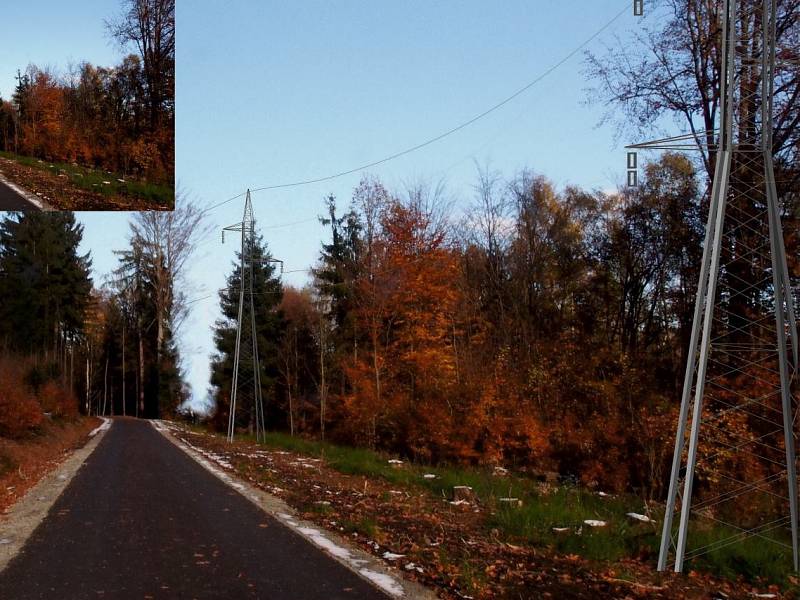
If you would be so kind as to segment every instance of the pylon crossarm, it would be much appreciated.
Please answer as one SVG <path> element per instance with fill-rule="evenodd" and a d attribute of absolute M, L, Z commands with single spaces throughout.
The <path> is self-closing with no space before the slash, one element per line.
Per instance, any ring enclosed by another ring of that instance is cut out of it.
<path fill-rule="evenodd" d="M 628 145 L 625 149 L 642 150 L 713 150 L 717 148 L 716 144 L 708 142 L 709 136 L 713 138 L 717 135 L 718 130 L 709 131 L 703 130 L 695 133 L 689 133 Z"/>

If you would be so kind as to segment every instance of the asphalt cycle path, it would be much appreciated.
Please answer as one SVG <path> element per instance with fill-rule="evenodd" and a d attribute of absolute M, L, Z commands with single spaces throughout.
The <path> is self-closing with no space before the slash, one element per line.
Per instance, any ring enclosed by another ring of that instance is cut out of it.
<path fill-rule="evenodd" d="M 11 211 L 34 210 L 39 210 L 39 208 L 30 202 L 23 196 L 13 189 L 1 181 L 0 182 L 0 211 Z"/>
<path fill-rule="evenodd" d="M 386 600 L 388 596 L 270 516 L 203 468 L 143 420 L 117 419 L 17 555 L 0 575 L 0 598 L 4 599 L 221 598 L 258 598 L 272 600 L 328 600 L 349 599 Z"/>

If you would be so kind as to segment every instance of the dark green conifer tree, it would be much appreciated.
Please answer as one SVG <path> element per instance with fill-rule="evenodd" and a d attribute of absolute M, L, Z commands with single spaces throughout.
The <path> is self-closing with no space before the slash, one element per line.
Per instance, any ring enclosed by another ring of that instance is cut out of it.
<path fill-rule="evenodd" d="M 77 223 L 72 212 L 27 212 L 7 214 L 0 223 L 0 339 L 7 349 L 54 360 L 61 354 L 66 345 L 77 340 L 83 331 L 85 312 L 92 286 L 90 275 L 91 260 L 88 253 L 80 255 L 79 248 L 84 228 Z"/>
<path fill-rule="evenodd" d="M 279 375 L 277 358 L 284 327 L 284 320 L 278 309 L 282 296 L 282 284 L 277 276 L 275 263 L 269 262 L 271 255 L 262 238 L 258 236 L 251 251 L 254 261 L 253 289 L 259 359 L 261 371 L 262 397 L 265 406 L 266 424 L 268 429 L 278 416 L 275 400 L 276 381 Z M 220 293 L 220 302 L 223 318 L 215 323 L 214 336 L 217 353 L 212 361 L 211 376 L 212 394 L 216 404 L 214 422 L 217 429 L 224 430 L 227 426 L 231 391 L 241 284 L 241 277 L 239 261 L 240 252 L 237 252 L 237 259 L 227 280 L 227 286 Z M 237 400 L 237 414 L 241 410 L 249 427 L 254 427 L 252 407 L 240 405 Z"/>

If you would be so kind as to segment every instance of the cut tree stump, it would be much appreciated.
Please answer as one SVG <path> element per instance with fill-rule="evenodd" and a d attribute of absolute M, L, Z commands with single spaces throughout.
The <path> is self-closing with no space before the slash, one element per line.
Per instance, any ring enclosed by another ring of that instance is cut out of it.
<path fill-rule="evenodd" d="M 474 494 L 472 488 L 469 486 L 453 486 L 453 501 L 470 501 L 474 500 Z"/>

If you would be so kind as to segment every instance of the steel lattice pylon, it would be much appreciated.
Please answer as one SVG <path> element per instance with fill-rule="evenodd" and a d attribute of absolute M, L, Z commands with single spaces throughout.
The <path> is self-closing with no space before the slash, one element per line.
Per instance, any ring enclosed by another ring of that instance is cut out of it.
<path fill-rule="evenodd" d="M 777 1 L 747 2 L 723 0 L 721 22 L 720 129 L 634 145 L 629 148 L 686 150 L 706 146 L 716 157 L 708 219 L 661 542 L 658 569 L 683 570 L 684 562 L 755 536 L 790 550 L 798 571 L 798 497 L 795 453 L 797 408 L 791 391 L 798 371 L 798 341 L 792 293 L 782 232 L 773 161 L 773 113 Z M 687 548 L 689 526 L 700 519 L 713 524 L 693 547 Z"/>
<path fill-rule="evenodd" d="M 228 441 L 232 441 L 235 433 L 237 404 L 251 412 L 255 424 L 257 440 L 264 434 L 264 413 L 261 382 L 261 372 L 258 351 L 255 305 L 253 289 L 254 267 L 258 260 L 253 256 L 256 243 L 255 223 L 249 189 L 246 195 L 243 222 L 224 228 L 223 231 L 241 231 L 240 272 L 239 303 L 234 361 L 228 427 Z"/>

